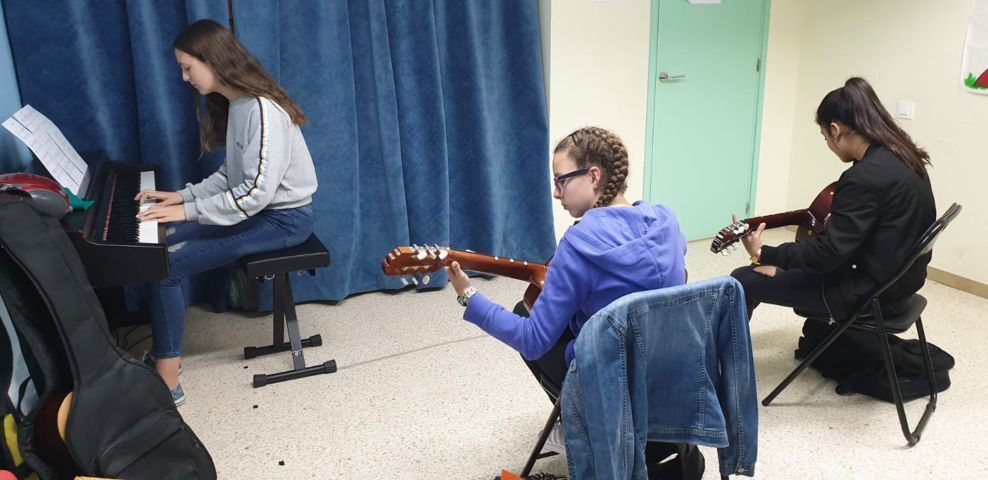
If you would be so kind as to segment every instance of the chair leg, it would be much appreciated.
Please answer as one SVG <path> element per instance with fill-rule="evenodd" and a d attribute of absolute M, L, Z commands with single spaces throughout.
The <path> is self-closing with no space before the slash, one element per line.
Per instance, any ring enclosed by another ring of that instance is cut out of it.
<path fill-rule="evenodd" d="M 557 399 L 551 412 L 541 432 L 536 444 L 520 474 L 522 478 L 527 477 L 531 472 L 537 459 L 539 458 L 543 448 L 561 412 L 561 395 Z"/>
<path fill-rule="evenodd" d="M 762 401 L 763 406 L 769 406 L 774 399 L 797 377 L 814 361 L 841 335 L 857 320 L 857 315 L 842 324 L 841 327 L 834 331 L 812 350 L 812 352 L 767 396 Z"/>
<path fill-rule="evenodd" d="M 883 359 L 888 377 L 892 395 L 896 408 L 902 433 L 910 446 L 917 444 L 926 425 L 936 407 L 937 399 L 937 387 L 933 372 L 932 362 L 921 319 L 916 322 L 924 357 L 924 366 L 927 370 L 929 383 L 931 390 L 930 398 L 923 414 L 915 430 L 910 431 L 896 372 L 886 331 L 883 324 L 883 319 L 879 310 L 876 319 L 877 332 L 881 346 Z"/>

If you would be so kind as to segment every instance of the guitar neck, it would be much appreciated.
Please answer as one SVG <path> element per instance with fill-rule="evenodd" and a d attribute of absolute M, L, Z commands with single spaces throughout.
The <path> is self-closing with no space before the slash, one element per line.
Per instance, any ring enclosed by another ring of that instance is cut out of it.
<path fill-rule="evenodd" d="M 511 278 L 532 283 L 542 288 L 547 269 L 546 265 L 515 259 L 486 255 L 473 252 L 450 250 L 443 264 L 448 265 L 454 261 L 459 262 L 461 269 Z"/>
<path fill-rule="evenodd" d="M 766 223 L 766 229 L 769 229 L 793 225 L 802 225 L 811 215 L 807 209 L 803 209 L 747 219 L 743 220 L 754 230 L 762 223 Z"/>

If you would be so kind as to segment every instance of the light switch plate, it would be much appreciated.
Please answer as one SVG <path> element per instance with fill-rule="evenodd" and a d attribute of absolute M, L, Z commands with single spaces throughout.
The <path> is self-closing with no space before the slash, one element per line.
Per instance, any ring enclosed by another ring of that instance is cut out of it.
<path fill-rule="evenodd" d="M 899 100 L 897 106 L 896 117 L 904 119 L 913 119 L 915 110 L 915 102 L 908 100 Z"/>

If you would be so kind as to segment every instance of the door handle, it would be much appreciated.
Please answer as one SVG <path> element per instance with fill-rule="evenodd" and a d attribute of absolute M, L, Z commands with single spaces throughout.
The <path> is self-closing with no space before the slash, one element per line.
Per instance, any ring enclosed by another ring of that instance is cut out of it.
<path fill-rule="evenodd" d="M 665 72 L 661 72 L 658 77 L 659 81 L 664 83 L 672 81 L 680 80 L 686 78 L 686 74 L 676 75 L 670 75 Z"/>

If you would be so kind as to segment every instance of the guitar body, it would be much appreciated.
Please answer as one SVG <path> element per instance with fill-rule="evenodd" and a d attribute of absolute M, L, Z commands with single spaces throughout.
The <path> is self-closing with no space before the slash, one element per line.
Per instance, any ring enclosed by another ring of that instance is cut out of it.
<path fill-rule="evenodd" d="M 530 313 L 534 304 L 540 294 L 541 294 L 542 288 L 536 285 L 532 284 L 527 288 L 523 298 L 523 304 Z"/>
<path fill-rule="evenodd" d="M 813 201 L 807 211 L 807 220 L 797 226 L 796 238 L 796 242 L 807 241 L 823 233 L 832 208 L 833 198 L 836 186 L 836 182 L 829 185 L 821 191 Z"/>
<path fill-rule="evenodd" d="M 41 408 L 35 417 L 33 430 L 34 434 L 33 444 L 37 452 L 58 474 L 60 478 L 72 478 L 85 472 L 74 463 L 72 455 L 64 441 L 65 437 L 65 421 L 67 417 L 67 407 L 71 397 L 72 393 L 55 392 Z"/>
<path fill-rule="evenodd" d="M 765 223 L 767 229 L 793 225 L 797 227 L 796 242 L 808 241 L 824 233 L 827 221 L 830 215 L 837 182 L 833 182 L 823 189 L 815 198 L 808 209 L 801 210 L 750 218 L 736 222 L 718 232 L 711 244 L 711 252 L 716 253 L 721 253 L 744 237 L 756 230 L 760 224 Z"/>

